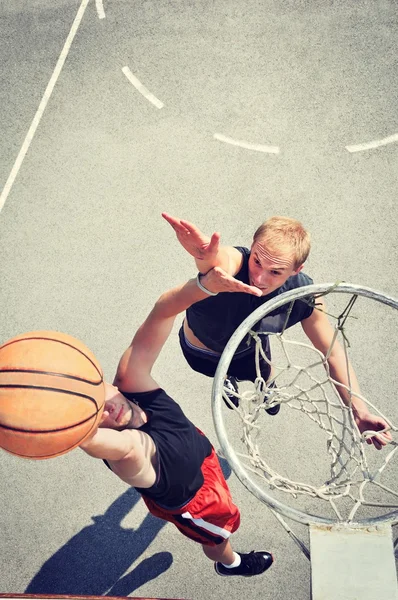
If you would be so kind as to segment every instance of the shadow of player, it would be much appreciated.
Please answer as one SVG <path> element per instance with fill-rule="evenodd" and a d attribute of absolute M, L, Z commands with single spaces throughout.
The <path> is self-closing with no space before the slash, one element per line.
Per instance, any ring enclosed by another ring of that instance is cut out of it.
<path fill-rule="evenodd" d="M 232 472 L 231 468 L 227 460 L 223 457 L 221 449 L 217 451 L 217 456 L 225 479 L 227 480 L 230 476 Z"/>
<path fill-rule="evenodd" d="M 92 517 L 94 523 L 83 529 L 46 561 L 27 587 L 25 593 L 92 595 L 116 595 L 127 596 L 143 584 L 155 578 L 167 570 L 173 562 L 171 552 L 160 552 L 144 560 L 129 573 L 123 577 L 125 573 L 148 547 L 161 529 L 167 524 L 163 521 L 153 517 L 148 513 L 137 529 L 126 529 L 121 526 L 121 522 L 139 500 L 141 496 L 132 488 L 130 488 L 114 502 L 103 515 Z"/>

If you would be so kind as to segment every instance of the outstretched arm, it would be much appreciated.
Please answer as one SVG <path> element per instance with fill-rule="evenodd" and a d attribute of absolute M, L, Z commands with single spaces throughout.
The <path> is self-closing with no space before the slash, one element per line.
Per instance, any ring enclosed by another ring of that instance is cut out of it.
<path fill-rule="evenodd" d="M 100 424 L 84 442 L 80 446 L 86 453 L 93 457 L 108 460 L 116 461 L 128 459 L 129 460 L 134 460 L 137 446 L 137 432 L 130 429 L 119 431 L 113 429 L 101 428 L 102 424 L 110 414 L 105 410 L 102 415 Z"/>
<path fill-rule="evenodd" d="M 238 271 L 241 265 L 242 259 L 241 253 L 232 246 L 220 246 L 220 235 L 217 231 L 210 237 L 204 234 L 193 224 L 189 222 L 167 214 L 168 213 L 162 213 L 163 218 L 171 225 L 175 232 L 180 243 L 189 254 L 194 257 L 197 268 L 200 273 L 206 273 L 211 269 L 218 266 L 231 275 L 235 275 Z"/>
<path fill-rule="evenodd" d="M 102 427 L 102 423 L 106 418 L 107 414 L 105 411 L 100 425 L 93 434 L 80 445 L 81 449 L 94 458 L 103 459 L 112 463 L 112 471 L 117 463 L 117 474 L 127 482 L 131 483 L 133 477 L 141 475 L 141 481 L 145 481 L 151 485 L 156 480 L 156 475 L 151 464 L 148 460 L 148 447 L 147 440 L 148 436 L 143 432 L 136 429 L 130 429 L 118 430 Z"/>
<path fill-rule="evenodd" d="M 314 346 L 327 357 L 331 378 L 343 385 L 336 387 L 341 398 L 347 406 L 351 405 L 355 420 L 361 433 L 368 430 L 379 431 L 390 428 L 388 424 L 381 416 L 370 414 L 367 404 L 358 397 L 360 390 L 355 372 L 339 342 L 335 340 L 332 347 L 334 331 L 327 317 L 325 306 L 322 299 L 310 317 L 302 321 L 303 330 Z M 368 444 L 373 444 L 377 449 L 381 449 L 391 439 L 391 434 L 387 431 L 382 434 L 375 436 L 367 440 Z"/>
<path fill-rule="evenodd" d="M 105 428 L 97 428 L 93 436 L 84 441 L 80 446 L 87 454 L 96 458 L 115 461 L 129 459 L 133 458 L 137 442 L 134 438 L 133 430 L 127 429 L 121 431 Z"/>
<path fill-rule="evenodd" d="M 137 331 L 130 345 L 124 353 L 119 363 L 114 384 L 125 391 L 141 392 L 156 389 L 158 385 L 151 375 L 152 368 L 172 329 L 176 315 L 184 311 L 195 303 L 209 297 L 207 293 L 198 287 L 196 278 L 195 278 L 164 293 L 158 300 L 147 318 Z M 262 292 L 256 287 L 247 285 L 237 280 L 220 268 L 215 268 L 199 279 L 203 287 L 213 294 L 221 292 L 241 292 L 260 296 Z"/>
<path fill-rule="evenodd" d="M 159 387 L 151 374 L 152 368 L 172 329 L 176 315 L 183 311 L 193 303 L 206 297 L 206 294 L 197 287 L 195 279 L 189 281 L 166 292 L 160 297 L 144 322 L 137 331 L 131 343 L 122 356 L 120 360 L 114 382 L 116 386 L 125 391 L 145 392 Z"/>

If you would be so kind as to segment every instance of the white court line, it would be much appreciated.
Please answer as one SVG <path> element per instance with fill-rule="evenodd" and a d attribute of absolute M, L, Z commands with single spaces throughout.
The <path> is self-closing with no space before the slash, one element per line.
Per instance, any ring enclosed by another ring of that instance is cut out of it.
<path fill-rule="evenodd" d="M 122 67 L 122 71 L 126 77 L 135 88 L 149 101 L 159 109 L 163 108 L 164 104 L 151 93 L 133 74 L 130 70 L 128 66 Z"/>
<path fill-rule="evenodd" d="M 74 21 L 49 82 L 42 98 L 19 153 L 13 166 L 10 174 L 0 196 L 0 212 L 6 201 L 13 184 L 18 174 L 20 168 L 34 136 L 49 99 L 51 95 L 61 71 L 76 33 L 80 24 L 89 1 L 90 0 L 82 0 Z"/>
<path fill-rule="evenodd" d="M 106 15 L 105 14 L 102 0 L 95 0 L 95 2 L 97 13 L 99 19 L 104 19 Z"/>
<path fill-rule="evenodd" d="M 272 146 L 257 144 L 250 143 L 245 141 L 236 140 L 228 137 L 221 134 L 215 133 L 213 137 L 218 140 L 232 145 L 241 147 L 246 149 L 253 150 L 261 152 L 275 154 L 279 154 L 280 150 L 278 146 Z"/>
<path fill-rule="evenodd" d="M 354 145 L 349 145 L 345 148 L 350 152 L 358 152 L 362 151 L 376 148 L 390 144 L 398 141 L 398 133 L 392 135 L 382 139 L 360 144 Z"/>

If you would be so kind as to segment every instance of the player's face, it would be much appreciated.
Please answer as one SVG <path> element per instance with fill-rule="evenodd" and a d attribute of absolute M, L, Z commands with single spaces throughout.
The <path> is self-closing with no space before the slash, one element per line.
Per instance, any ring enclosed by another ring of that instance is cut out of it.
<path fill-rule="evenodd" d="M 133 410 L 131 405 L 125 397 L 119 392 L 117 388 L 108 384 L 106 387 L 106 395 L 104 411 L 105 412 L 109 413 L 101 423 L 101 427 L 104 427 L 119 430 L 125 429 L 130 426 L 133 419 Z"/>
<path fill-rule="evenodd" d="M 263 295 L 268 295 L 278 288 L 282 286 L 289 277 L 301 271 L 302 266 L 296 269 L 294 263 L 294 257 L 290 255 L 269 250 L 260 240 L 253 243 L 249 260 L 249 273 L 250 285 L 257 287 L 262 290 Z"/>

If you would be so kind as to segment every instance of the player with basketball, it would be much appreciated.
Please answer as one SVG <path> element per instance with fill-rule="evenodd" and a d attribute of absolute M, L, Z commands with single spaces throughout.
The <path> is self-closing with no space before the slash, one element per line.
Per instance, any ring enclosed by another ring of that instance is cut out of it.
<path fill-rule="evenodd" d="M 229 339 L 241 322 L 258 307 L 270 299 L 286 291 L 312 284 L 313 280 L 301 271 L 310 251 L 310 236 L 299 221 L 285 217 L 271 217 L 256 230 L 251 248 L 220 245 L 220 233 L 214 233 L 210 238 L 204 234 L 192 223 L 163 213 L 163 217 L 173 228 L 183 248 L 194 257 L 198 270 L 197 285 L 208 297 L 188 307 L 179 335 L 181 348 L 188 363 L 194 370 L 210 377 L 214 377 L 220 357 Z M 323 300 L 317 299 L 317 310 L 302 301 L 296 301 L 288 317 L 287 328 L 300 322 L 305 333 L 315 348 L 327 356 L 331 378 L 344 385 L 338 387 L 338 391 L 345 405 L 352 403 L 354 417 L 360 431 L 380 431 L 390 427 L 382 417 L 371 414 L 363 401 L 355 395 L 361 392 L 352 365 L 347 369 L 345 355 L 339 343 L 332 344 L 334 331 L 329 322 Z M 238 380 L 255 381 L 257 376 L 254 357 L 256 345 L 250 335 L 250 342 L 242 341 L 231 361 L 225 385 L 232 393 L 228 394 L 229 400 L 237 406 Z M 281 332 L 287 317 L 288 304 L 265 318 L 260 325 L 266 331 Z M 391 438 L 390 432 L 384 432 L 385 440 L 381 435 L 370 438 L 366 441 L 380 450 Z M 260 372 L 265 382 L 271 378 L 270 365 L 260 356 Z M 261 343 L 266 357 L 271 358 L 268 336 L 261 336 Z M 237 281 L 249 287 L 241 293 L 219 293 L 236 291 Z M 273 415 L 279 412 L 280 404 L 266 410 Z M 207 274 L 207 285 L 203 285 L 203 274 Z M 355 394 L 349 394 L 349 387 Z"/>
<path fill-rule="evenodd" d="M 177 403 L 161 389 L 151 375 L 152 367 L 171 330 L 176 314 L 186 309 L 192 301 L 202 301 L 207 295 L 197 287 L 194 279 L 184 285 L 165 293 L 158 301 L 146 320 L 136 333 L 132 342 L 121 358 L 113 385 L 105 383 L 106 395 L 105 406 L 100 425 L 80 446 L 89 455 L 104 460 L 112 471 L 125 482 L 137 489 L 152 514 L 174 524 L 184 535 L 201 544 L 207 557 L 215 562 L 215 571 L 222 576 L 253 576 L 263 573 L 273 564 L 272 554 L 264 552 L 234 553 L 229 540 L 230 535 L 239 528 L 240 514 L 232 499 L 213 447 L 208 439 L 186 417 Z M 241 289 L 250 288 L 242 284 Z"/>

